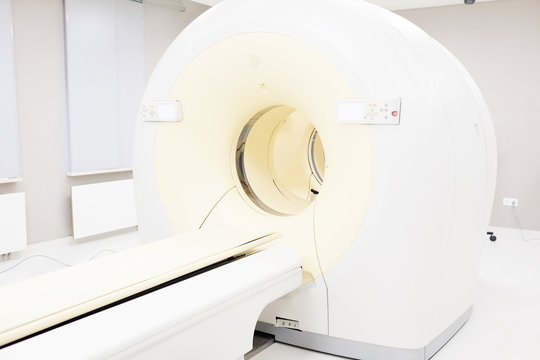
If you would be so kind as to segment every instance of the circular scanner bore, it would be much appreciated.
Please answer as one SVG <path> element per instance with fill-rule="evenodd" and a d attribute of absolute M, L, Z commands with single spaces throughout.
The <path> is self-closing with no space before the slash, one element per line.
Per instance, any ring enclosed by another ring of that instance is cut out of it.
<path fill-rule="evenodd" d="M 239 179 L 246 194 L 253 203 L 263 210 L 272 214 L 284 216 L 297 214 L 306 209 L 318 194 L 324 180 L 325 164 L 324 150 L 319 134 L 313 125 L 303 113 L 290 106 L 273 106 L 264 109 L 253 116 L 247 123 L 241 133 L 237 143 L 236 152 L 236 168 Z"/>

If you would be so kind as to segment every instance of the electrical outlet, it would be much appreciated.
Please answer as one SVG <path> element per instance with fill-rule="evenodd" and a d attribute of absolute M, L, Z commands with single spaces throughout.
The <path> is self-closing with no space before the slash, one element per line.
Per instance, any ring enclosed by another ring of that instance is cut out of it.
<path fill-rule="evenodd" d="M 518 205 L 518 199 L 516 198 L 503 198 L 503 205 L 506 206 L 517 207 Z"/>

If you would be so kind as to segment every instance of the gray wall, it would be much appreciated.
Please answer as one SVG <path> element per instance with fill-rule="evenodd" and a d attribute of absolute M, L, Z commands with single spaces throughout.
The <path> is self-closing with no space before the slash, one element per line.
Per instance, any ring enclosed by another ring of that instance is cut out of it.
<path fill-rule="evenodd" d="M 67 177 L 67 142 L 63 16 L 63 0 L 13 0 L 13 17 L 17 94 L 19 118 L 21 163 L 23 182 L 16 184 L 0 184 L 0 193 L 26 192 L 28 242 L 33 243 L 72 235 L 70 195 L 70 187 L 74 185 L 131 178 L 131 173 L 107 174 L 74 178 Z M 145 53 L 146 67 L 148 74 L 172 39 L 191 21 L 207 9 L 205 6 L 184 1 L 188 9 L 184 13 L 149 3 L 145 3 Z"/>
<path fill-rule="evenodd" d="M 500 0 L 467 6 L 463 5 L 400 11 L 398 13 L 416 24 L 446 47 L 464 64 L 478 84 L 489 106 L 493 119 L 497 136 L 499 161 L 498 166 L 497 186 L 491 222 L 492 226 L 517 227 L 512 208 L 502 206 L 502 197 L 519 198 L 519 206 L 516 210 L 523 227 L 529 229 L 540 230 L 540 109 L 540 26 L 540 0 Z"/>

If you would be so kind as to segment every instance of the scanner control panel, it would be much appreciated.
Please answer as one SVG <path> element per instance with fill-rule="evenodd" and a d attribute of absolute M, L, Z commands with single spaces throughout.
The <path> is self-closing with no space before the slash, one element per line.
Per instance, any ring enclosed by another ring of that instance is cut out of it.
<path fill-rule="evenodd" d="M 179 101 L 155 101 L 148 103 L 144 103 L 141 108 L 141 117 L 143 121 L 150 122 L 175 122 L 182 121 L 182 110 L 181 105 Z"/>
<path fill-rule="evenodd" d="M 336 119 L 338 123 L 349 124 L 382 125 L 399 125 L 401 113 L 401 98 L 364 99 L 342 99 L 337 102 L 336 111 Z"/>

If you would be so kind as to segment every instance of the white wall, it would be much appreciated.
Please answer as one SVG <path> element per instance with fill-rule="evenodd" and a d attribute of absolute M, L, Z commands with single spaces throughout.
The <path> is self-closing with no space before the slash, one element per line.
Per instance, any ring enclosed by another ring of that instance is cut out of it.
<path fill-rule="evenodd" d="M 478 84 L 489 106 L 493 119 L 497 136 L 499 161 L 498 166 L 497 186 L 491 224 L 495 226 L 518 227 L 512 208 L 502 206 L 502 197 L 512 197 L 519 198 L 519 206 L 516 210 L 524 228 L 540 230 L 540 112 L 537 108 L 540 104 L 540 0 L 500 0 L 467 6 L 463 5 L 401 11 L 397 13 L 412 21 L 444 45 L 464 64 Z"/>
<path fill-rule="evenodd" d="M 18 126 L 15 91 L 16 87 L 14 72 L 14 58 L 12 32 L 11 0 L 0 0 L 0 103 L 0 107 L 2 110 L 0 117 L 0 181 L 9 180 L 11 181 L 20 177 L 20 166 Z"/>
<path fill-rule="evenodd" d="M 161 56 L 170 44 L 183 29 L 197 17 L 210 7 L 190 1 L 182 1 L 186 7 L 186 11 L 182 12 L 163 6 L 156 5 L 148 2 L 145 3 L 145 66 L 148 79 Z"/>
<path fill-rule="evenodd" d="M 75 178 L 67 178 L 67 144 L 63 12 L 62 0 L 13 0 L 13 15 L 15 60 L 20 136 L 21 166 L 23 182 L 19 184 L 0 184 L 0 194 L 25 191 L 26 195 L 28 242 L 33 243 L 72 235 L 70 199 L 70 187 L 74 185 L 131 178 L 131 173 L 108 174 Z M 188 10 L 182 13 L 175 10 L 148 3 L 145 4 L 145 21 L 146 71 L 150 72 L 169 42 L 190 22 L 208 8 L 201 5 L 185 1 Z"/>

